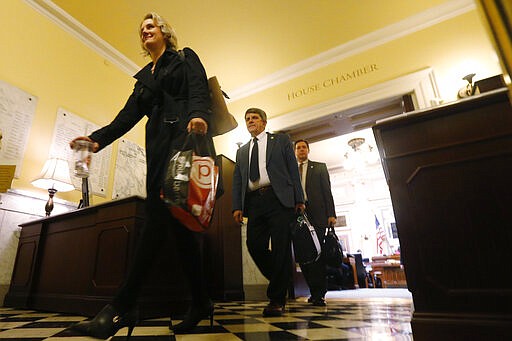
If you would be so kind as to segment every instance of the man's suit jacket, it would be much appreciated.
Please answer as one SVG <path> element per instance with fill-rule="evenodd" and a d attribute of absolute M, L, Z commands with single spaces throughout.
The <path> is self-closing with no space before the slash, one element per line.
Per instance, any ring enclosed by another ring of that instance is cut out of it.
<path fill-rule="evenodd" d="M 308 167 L 306 175 L 307 214 L 314 226 L 325 227 L 327 226 L 328 217 L 336 217 L 335 207 L 331 190 L 331 186 L 330 179 L 326 164 L 324 163 L 308 160 Z"/>
<path fill-rule="evenodd" d="M 293 208 L 298 203 L 305 203 L 296 160 L 292 144 L 288 136 L 284 134 L 275 134 L 267 133 L 266 168 L 273 190 L 281 203 L 286 207 Z M 237 210 L 241 210 L 245 213 L 245 198 L 248 188 L 249 166 L 249 157 L 250 141 L 238 149 L 236 157 L 236 162 L 233 177 L 232 200 L 233 211 Z"/>

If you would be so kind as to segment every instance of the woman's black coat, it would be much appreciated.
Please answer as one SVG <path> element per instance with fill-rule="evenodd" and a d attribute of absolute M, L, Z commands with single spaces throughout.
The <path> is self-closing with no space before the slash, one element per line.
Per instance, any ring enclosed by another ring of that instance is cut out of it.
<path fill-rule="evenodd" d="M 200 60 L 193 50 L 185 47 L 182 54 L 168 48 L 157 62 L 155 73 L 150 73 L 153 63 L 149 63 L 134 76 L 137 80 L 132 93 L 123 108 L 110 124 L 92 133 L 89 137 L 94 141 L 99 143 L 101 149 L 105 147 L 126 133 L 145 116 L 149 117 L 146 126 L 147 192 L 148 198 L 159 196 L 163 177 L 169 154 L 174 149 L 179 149 L 183 144 L 186 133 L 186 128 L 190 119 L 198 117 L 209 123 L 210 111 L 210 97 L 207 80 L 206 73 Z"/>

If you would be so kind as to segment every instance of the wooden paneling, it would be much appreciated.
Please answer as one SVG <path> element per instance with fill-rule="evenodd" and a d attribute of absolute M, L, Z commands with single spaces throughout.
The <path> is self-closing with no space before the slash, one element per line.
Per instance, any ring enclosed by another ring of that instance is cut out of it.
<path fill-rule="evenodd" d="M 506 90 L 502 89 L 447 105 L 411 114 L 377 124 L 373 129 L 382 159 L 392 199 L 408 286 L 413 296 L 415 311 L 411 322 L 415 340 L 461 339 L 482 340 L 506 338 L 512 321 L 511 307 L 512 303 L 512 273 L 503 270 L 508 258 L 508 250 L 512 242 L 512 230 L 510 222 L 510 208 L 512 204 L 512 111 Z"/>
<path fill-rule="evenodd" d="M 234 162 L 221 154 L 217 159 L 221 176 L 224 193 L 216 202 L 214 220 L 210 228 L 206 233 L 205 244 L 205 271 L 207 276 L 210 280 L 210 295 L 218 299 L 244 300 L 243 285 L 242 260 L 241 228 L 234 220 L 232 214 L 232 181 L 234 169 Z"/>
<path fill-rule="evenodd" d="M 139 233 L 144 224 L 144 199 L 137 197 L 132 197 L 53 216 L 23 224 L 10 290 L 5 298 L 4 305 L 8 306 L 89 315 L 93 315 L 111 300 L 129 270 Z M 243 299 L 243 293 L 240 227 L 235 224 L 231 214 L 231 182 L 233 161 L 219 155 L 225 193 L 216 204 L 214 217 L 210 230 L 206 233 L 205 264 L 211 296 L 215 299 Z M 175 249 L 175 243 L 172 232 L 151 267 L 149 275 L 142 289 L 139 301 L 142 317 L 165 316 L 172 312 L 182 312 L 188 303 L 189 293 Z"/>

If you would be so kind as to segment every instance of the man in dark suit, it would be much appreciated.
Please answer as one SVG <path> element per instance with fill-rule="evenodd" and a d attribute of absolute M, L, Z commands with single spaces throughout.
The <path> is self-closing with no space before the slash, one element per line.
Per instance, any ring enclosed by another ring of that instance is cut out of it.
<path fill-rule="evenodd" d="M 245 114 L 245 121 L 247 129 L 252 137 L 251 141 L 239 148 L 237 152 L 233 180 L 233 216 L 236 222 L 241 224 L 245 215 L 247 219 L 247 244 L 248 250 L 260 272 L 270 281 L 266 292 L 270 302 L 263 311 L 263 316 L 281 316 L 284 311 L 287 291 L 291 278 L 291 248 L 290 233 L 291 225 L 296 217 L 296 211 L 303 212 L 305 208 L 302 189 L 292 143 L 287 135 L 266 133 L 265 129 L 267 121 L 266 113 L 262 110 L 257 108 L 249 108 Z"/>
<path fill-rule="evenodd" d="M 325 163 L 308 160 L 309 148 L 309 143 L 305 140 L 296 140 L 294 146 L 302 185 L 306 202 L 306 213 L 320 240 L 325 236 L 326 226 L 333 226 L 336 222 L 336 216 L 334 203 L 332 194 L 329 174 Z M 310 289 L 311 296 L 308 301 L 317 306 L 325 306 L 325 295 L 327 291 L 326 265 L 322 255 L 317 262 L 306 264 L 301 264 L 301 268 L 307 283 Z"/>

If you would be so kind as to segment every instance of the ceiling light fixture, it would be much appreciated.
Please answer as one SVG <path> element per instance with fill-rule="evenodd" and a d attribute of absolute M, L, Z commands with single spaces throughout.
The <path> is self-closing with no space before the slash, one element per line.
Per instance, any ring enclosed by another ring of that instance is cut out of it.
<path fill-rule="evenodd" d="M 347 170 L 360 170 L 369 165 L 377 163 L 379 159 L 376 148 L 367 143 L 365 139 L 361 137 L 357 137 L 349 140 L 347 143 L 350 148 L 344 153 L 343 158 L 343 167 Z"/>

